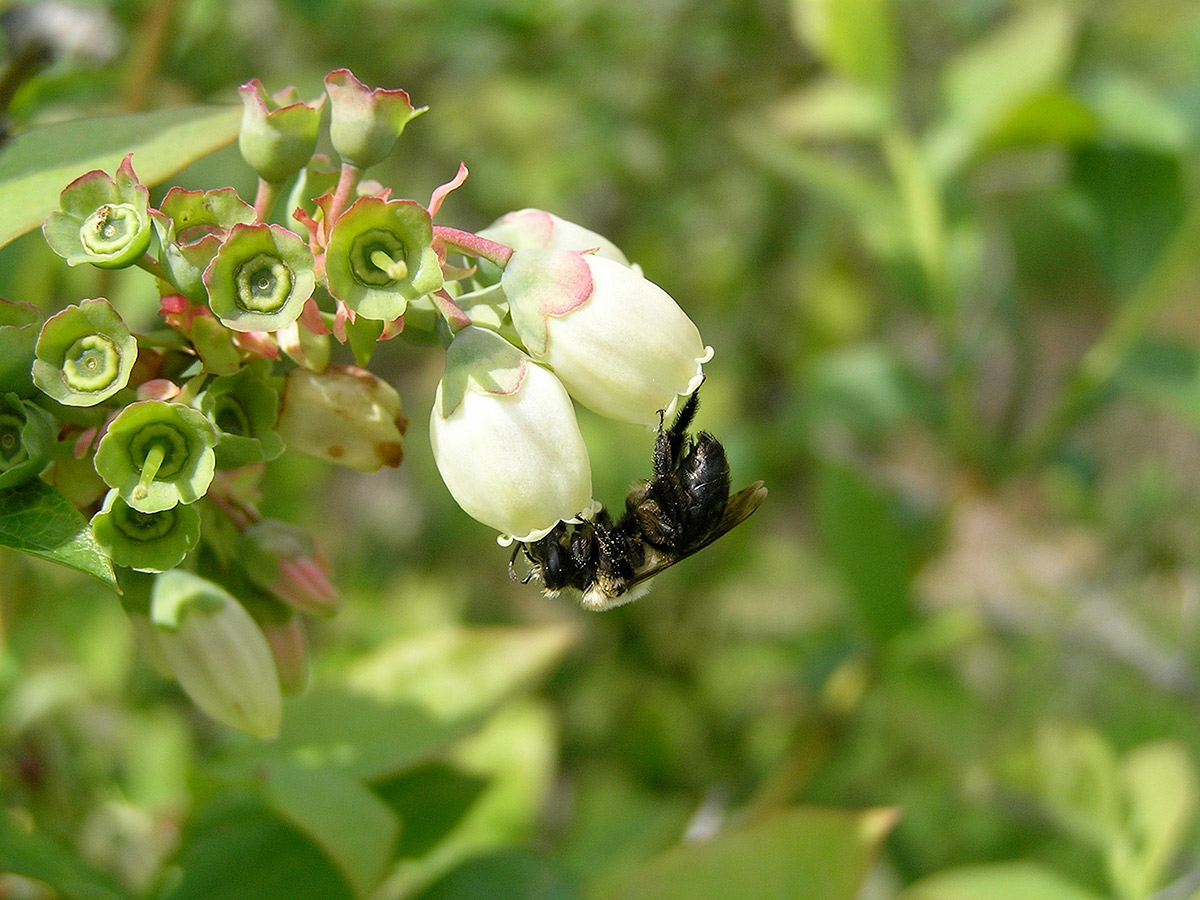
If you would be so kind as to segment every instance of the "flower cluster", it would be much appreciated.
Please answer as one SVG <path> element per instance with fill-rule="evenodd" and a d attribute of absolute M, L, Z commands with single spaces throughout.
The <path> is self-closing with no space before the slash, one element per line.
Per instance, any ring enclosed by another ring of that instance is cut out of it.
<path fill-rule="evenodd" d="M 366 368 L 378 344 L 403 332 L 427 332 L 446 347 L 445 371 L 432 400 L 430 431 L 436 464 L 450 493 L 466 512 L 508 540 L 531 541 L 593 512 L 590 460 L 575 417 L 575 402 L 613 419 L 655 425 L 698 386 L 711 351 L 680 307 L 598 234 L 537 209 L 510 213 L 477 234 L 433 223 L 444 199 L 467 178 L 465 166 L 422 205 L 361 176 L 386 157 L 407 125 L 422 113 L 403 91 L 367 88 L 345 69 L 328 74 L 322 97 L 302 103 L 292 88 L 269 97 L 257 79 L 240 88 L 245 110 L 238 148 L 260 179 L 252 204 L 229 188 L 206 191 L 169 190 L 155 209 L 128 156 L 113 175 L 89 171 L 68 185 L 42 230 L 49 245 L 72 266 L 139 267 L 156 277 L 162 326 L 151 337 L 131 330 L 120 301 L 87 298 L 44 319 L 33 307 L 0 300 L 0 491 L 41 476 L 91 517 L 91 534 L 120 575 L 128 607 L 158 657 L 206 713 L 253 734 L 271 735 L 279 728 L 281 692 L 305 684 L 302 616 L 330 616 L 339 605 L 324 558 L 311 536 L 285 523 L 263 519 L 255 505 L 263 466 L 289 449 L 365 472 L 401 463 L 406 422 L 398 393 Z M 314 152 L 326 108 L 337 166 Z M 56 477 L 84 465 L 95 475 L 89 479 Z"/>

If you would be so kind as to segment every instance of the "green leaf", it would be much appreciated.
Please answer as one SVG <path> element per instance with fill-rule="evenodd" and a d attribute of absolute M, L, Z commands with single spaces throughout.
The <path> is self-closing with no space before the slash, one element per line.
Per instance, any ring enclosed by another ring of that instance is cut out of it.
<path fill-rule="evenodd" d="M 832 67 L 844 75 L 861 82 L 885 87 L 893 84 L 897 73 L 899 56 L 890 0 L 793 0 L 792 7 L 798 37 L 806 43 Z"/>
<path fill-rule="evenodd" d="M 418 895 L 418 900 L 478 900 L 482 898 L 519 898 L 523 900 L 578 900 L 580 893 L 560 869 L 548 860 L 529 851 L 517 850 L 497 852 L 468 860 L 444 876 L 428 890 Z"/>
<path fill-rule="evenodd" d="M 881 92 L 868 86 L 836 76 L 830 76 L 807 84 L 773 103 L 768 111 L 768 120 L 773 131 L 786 138 L 805 141 L 828 141 L 865 140 L 878 137 L 892 121 L 892 110 L 887 97 Z"/>
<path fill-rule="evenodd" d="M 392 859 L 401 823 L 388 805 L 360 782 L 330 768 L 304 768 L 281 764 L 271 767 L 264 784 L 268 800 L 281 817 L 300 830 L 325 852 L 347 879 L 360 897 L 365 896 L 379 883 Z"/>
<path fill-rule="evenodd" d="M 797 808 L 762 821 L 727 829 L 709 840 L 681 844 L 656 857 L 596 895 L 605 900 L 722 900 L 737 896 L 738 900 L 853 900 L 880 844 L 897 819 L 896 810 L 876 809 L 863 812 Z"/>
<path fill-rule="evenodd" d="M 272 897 L 293 900 L 355 900 L 356 895 L 328 857 L 304 835 L 279 819 L 258 799 L 226 795 L 219 804 L 205 810 L 190 822 L 180 851 L 174 863 L 178 870 L 178 881 L 164 896 L 164 900 L 267 900 Z"/>
<path fill-rule="evenodd" d="M 60 193 L 70 182 L 89 171 L 100 169 L 112 174 L 126 155 L 133 152 L 135 170 L 143 183 L 151 186 L 173 175 L 196 160 L 234 141 L 241 123 L 242 109 L 238 107 L 193 107 L 62 122 L 21 132 L 0 152 L 0 195 L 6 199 L 0 210 L 0 247 L 38 226 L 58 206 Z"/>
<path fill-rule="evenodd" d="M 42 833 L 19 828 L 7 814 L 0 812 L 0 872 L 11 873 L 43 882 L 69 900 L 126 900 L 129 896 L 108 876 L 89 867 L 75 855 Z"/>
<path fill-rule="evenodd" d="M 941 872 L 922 880 L 911 886 L 900 895 L 901 900 L 1102 900 L 1098 896 L 1052 872 L 1030 862 L 1012 862 L 965 867 Z"/>
<path fill-rule="evenodd" d="M 423 857 L 453 829 L 484 791 L 488 783 L 486 779 L 467 773 L 443 762 L 434 762 L 373 785 L 375 793 L 396 812 L 403 827 L 397 855 L 409 858 Z"/>
<path fill-rule="evenodd" d="M 1118 774 L 1125 796 L 1125 816 L 1121 839 L 1109 850 L 1109 866 L 1114 884 L 1123 897 L 1148 897 L 1160 888 L 1170 865 L 1174 863 L 1192 826 L 1200 793 L 1195 766 L 1184 746 L 1177 741 L 1162 741 L 1138 746 L 1122 757 Z"/>
<path fill-rule="evenodd" d="M 909 591 L 920 559 L 918 553 L 923 525 L 892 495 L 867 481 L 858 471 L 834 462 L 826 462 L 819 474 L 819 513 L 824 542 L 857 610 L 860 623 L 878 642 L 883 643 L 918 621 Z"/>
<path fill-rule="evenodd" d="M 1095 79 L 1086 89 L 1086 98 L 1098 121 L 1099 132 L 1106 141 L 1165 155 L 1176 155 L 1186 151 L 1192 139 L 1191 129 L 1185 116 L 1142 82 L 1130 76 L 1114 72 L 1105 72 Z"/>
<path fill-rule="evenodd" d="M 0 545 L 36 555 L 70 567 L 97 578 L 115 589 L 117 585 L 111 562 L 93 538 L 87 521 L 64 494 L 38 478 L 21 485 L 0 492 Z"/>

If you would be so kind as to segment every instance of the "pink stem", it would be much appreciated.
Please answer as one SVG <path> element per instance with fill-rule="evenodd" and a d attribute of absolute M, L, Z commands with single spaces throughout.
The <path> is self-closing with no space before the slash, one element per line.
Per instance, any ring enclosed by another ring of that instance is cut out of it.
<path fill-rule="evenodd" d="M 330 233 L 334 224 L 348 205 L 358 183 L 360 171 L 357 167 L 344 162 L 341 167 L 339 179 L 330 207 L 326 227 L 326 234 Z"/>
<path fill-rule="evenodd" d="M 503 244 L 483 238 L 475 234 L 446 226 L 436 225 L 433 228 L 435 236 L 441 238 L 445 243 L 469 256 L 486 259 L 501 268 L 505 267 L 514 250 Z"/>
<path fill-rule="evenodd" d="M 449 325 L 452 331 L 456 333 L 463 328 L 471 324 L 471 320 L 455 302 L 451 296 L 442 288 L 432 293 L 433 301 Z"/>
<path fill-rule="evenodd" d="M 266 223 L 278 197 L 280 185 L 269 182 L 259 177 L 258 186 L 254 206 L 257 223 Z"/>

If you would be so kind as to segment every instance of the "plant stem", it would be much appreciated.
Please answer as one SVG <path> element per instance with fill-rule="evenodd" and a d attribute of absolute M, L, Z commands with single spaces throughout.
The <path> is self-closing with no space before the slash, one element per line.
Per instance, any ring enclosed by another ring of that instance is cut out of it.
<path fill-rule="evenodd" d="M 452 332 L 456 333 L 464 327 L 471 324 L 471 320 L 444 289 L 439 289 L 431 294 L 435 305 L 450 327 Z"/>
<path fill-rule="evenodd" d="M 258 186 L 254 206 L 257 223 L 266 223 L 276 203 L 282 184 L 269 182 L 259 177 Z"/>
<path fill-rule="evenodd" d="M 165 273 L 159 261 L 148 253 L 135 263 L 140 268 L 152 275 L 164 281 L 170 282 Z"/>
<path fill-rule="evenodd" d="M 341 167 L 339 178 L 330 207 L 327 221 L 325 225 L 325 233 L 327 237 L 349 203 L 350 198 L 356 189 L 361 173 L 357 166 L 344 162 Z"/>
<path fill-rule="evenodd" d="M 470 232 L 439 225 L 433 227 L 435 237 L 442 239 L 447 245 L 469 256 L 485 259 L 503 269 L 506 265 L 514 250 L 503 244 L 483 238 Z"/>

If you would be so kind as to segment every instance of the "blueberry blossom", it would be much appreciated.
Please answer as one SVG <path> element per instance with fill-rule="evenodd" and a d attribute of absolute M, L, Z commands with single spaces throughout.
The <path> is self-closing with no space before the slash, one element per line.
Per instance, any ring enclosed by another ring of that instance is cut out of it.
<path fill-rule="evenodd" d="M 315 151 L 322 112 L 326 101 L 326 95 L 307 103 L 298 101 L 297 88 L 289 87 L 268 97 L 261 82 L 256 78 L 240 87 L 239 92 L 244 104 L 242 125 L 239 134 L 239 150 L 246 161 L 265 182 L 281 183 L 305 167 Z"/>
<path fill-rule="evenodd" d="M 85 407 L 97 404 L 111 397 L 127 385 L 138 355 L 137 342 L 115 309 L 103 298 L 82 300 L 78 306 L 70 306 L 46 320 L 37 339 L 32 370 L 33 382 L 47 395 L 67 406 Z"/>
<path fill-rule="evenodd" d="M 282 692 L 270 645 L 256 622 L 232 595 L 212 582 L 186 571 L 175 569 L 157 576 L 151 597 L 151 617 L 154 627 L 154 642 L 182 687 L 201 710 L 221 722 L 263 739 L 277 735 L 282 719 Z"/>
<path fill-rule="evenodd" d="M 595 412 L 613 419 L 651 425 L 658 424 L 660 410 L 670 416 L 680 396 L 691 394 L 703 379 L 702 364 L 712 357 L 712 349 L 705 346 L 696 327 L 670 295 L 632 269 L 611 259 L 554 248 L 515 250 L 505 267 L 500 284 L 509 302 L 514 327 L 532 357 L 549 365 L 575 399 Z"/>
<path fill-rule="evenodd" d="M 211 310 L 227 327 L 239 332 L 274 331 L 285 327 L 299 318 L 305 303 L 312 295 L 315 285 L 314 258 L 302 238 L 280 226 L 263 224 L 246 225 L 238 224 L 233 227 L 203 275 Z"/>
<path fill-rule="evenodd" d="M 558 522 L 578 516 L 592 505 L 590 462 L 570 398 L 556 377 L 494 332 L 469 325 L 456 334 L 447 352 L 446 368 L 435 395 L 429 426 L 434 458 L 445 485 L 459 506 L 473 518 L 500 531 L 504 540 L 532 541 L 548 533 Z"/>
<path fill-rule="evenodd" d="M 90 171 L 69 184 L 60 195 L 60 210 L 50 214 L 42 227 L 48 245 L 71 266 L 87 263 L 103 268 L 123 268 L 138 262 L 149 247 L 153 232 L 150 219 L 148 189 L 137 180 L 129 154 L 121 163 L 114 178 L 99 170 Z"/>
<path fill-rule="evenodd" d="M 596 232 L 540 209 L 528 208 L 505 214 L 485 229 L 479 231 L 478 235 L 515 249 L 555 249 L 585 251 L 593 251 L 596 255 L 611 259 L 625 265 L 629 265 L 629 261 L 621 250 L 609 240 Z"/>
<path fill-rule="evenodd" d="M 347 69 L 339 69 L 328 74 L 324 81 L 331 105 L 330 139 L 343 162 L 360 169 L 366 168 L 386 158 L 409 121 L 426 111 L 427 107 L 414 108 L 407 93 L 402 90 L 369 89 Z"/>

